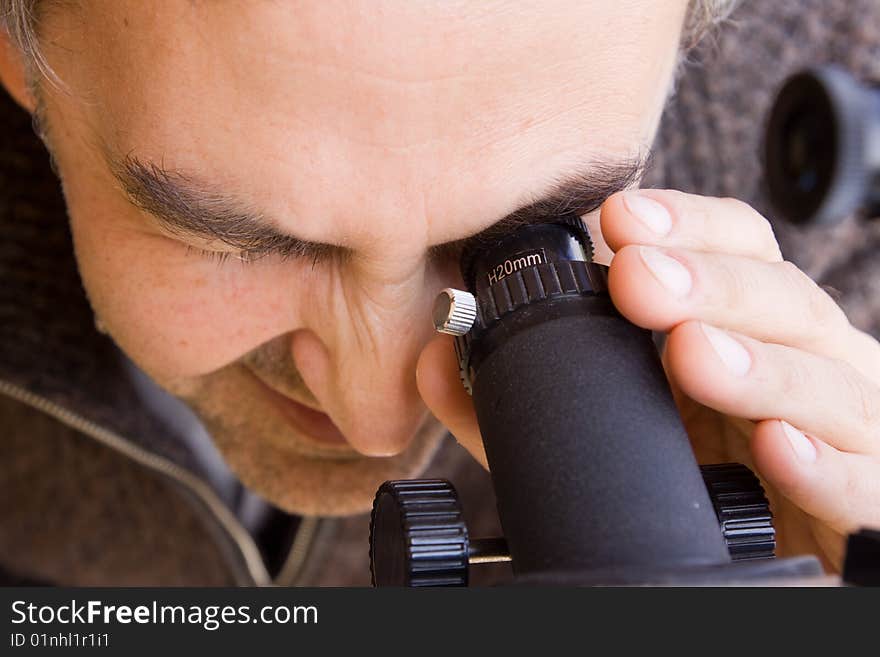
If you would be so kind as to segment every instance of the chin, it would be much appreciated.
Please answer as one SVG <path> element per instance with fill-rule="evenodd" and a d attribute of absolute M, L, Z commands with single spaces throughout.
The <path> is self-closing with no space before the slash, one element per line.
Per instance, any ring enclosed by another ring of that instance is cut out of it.
<path fill-rule="evenodd" d="M 421 430 L 403 453 L 390 457 L 373 457 L 359 456 L 345 459 L 307 455 L 297 451 L 268 444 L 258 447 L 256 443 L 248 441 L 248 448 L 242 450 L 242 441 L 215 434 L 220 449 L 232 469 L 246 486 L 286 512 L 307 516 L 346 516 L 370 511 L 376 490 L 386 480 L 419 477 L 429 464 L 446 433 L 442 427 L 431 426 L 429 431 Z"/>
<path fill-rule="evenodd" d="M 183 394 L 176 393 L 201 419 L 228 465 L 245 486 L 288 513 L 307 516 L 346 516 L 370 511 L 377 488 L 386 480 L 418 477 L 424 472 L 446 435 L 446 429 L 429 414 L 406 448 L 394 457 L 367 457 L 347 447 L 322 445 L 300 435 L 266 398 L 255 379 L 238 369 L 231 368 L 206 377 Z"/>

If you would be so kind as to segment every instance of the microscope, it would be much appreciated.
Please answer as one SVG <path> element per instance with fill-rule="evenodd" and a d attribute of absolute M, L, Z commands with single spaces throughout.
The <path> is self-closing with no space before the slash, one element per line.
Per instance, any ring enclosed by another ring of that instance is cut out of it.
<path fill-rule="evenodd" d="M 387 481 L 377 491 L 371 516 L 370 549 L 372 580 L 375 586 L 467 586 L 469 569 L 496 560 L 511 560 L 514 585 L 548 586 L 689 585 L 725 585 L 802 582 L 823 573 L 816 557 L 774 558 L 775 536 L 769 505 L 757 476 L 740 463 L 698 466 L 675 404 L 651 332 L 629 322 L 613 306 L 607 290 L 607 267 L 594 263 L 590 234 L 578 214 L 561 214 L 542 223 L 530 223 L 477 249 L 464 250 L 459 264 L 466 290 L 446 289 L 436 299 L 432 315 L 436 330 L 453 335 L 462 384 L 472 396 L 496 496 L 503 537 L 471 538 L 462 517 L 462 505 L 451 482 L 444 480 Z M 795 212 L 825 220 L 843 207 L 841 199 L 877 202 L 877 166 L 872 174 L 824 173 L 825 158 L 843 148 L 816 127 L 825 119 L 812 101 L 794 111 L 796 91 L 779 97 L 787 104 L 770 123 L 775 136 L 766 147 L 776 171 L 769 176 Z M 850 558 L 855 583 L 871 583 L 880 568 L 880 532 L 864 531 L 850 538 Z M 836 179 L 844 188 L 817 202 L 818 189 L 833 189 Z M 879 141 L 857 157 L 875 163 Z"/>

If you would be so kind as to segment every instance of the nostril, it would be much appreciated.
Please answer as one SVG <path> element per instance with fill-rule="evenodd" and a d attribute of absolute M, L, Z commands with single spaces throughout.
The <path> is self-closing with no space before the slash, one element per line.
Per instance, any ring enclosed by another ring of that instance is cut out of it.
<path fill-rule="evenodd" d="M 350 445 L 351 443 L 357 451 L 365 456 L 376 458 L 386 458 L 396 456 L 402 452 L 402 448 L 395 446 L 377 444 L 365 445 L 362 444 L 359 446 L 350 441 Z"/>

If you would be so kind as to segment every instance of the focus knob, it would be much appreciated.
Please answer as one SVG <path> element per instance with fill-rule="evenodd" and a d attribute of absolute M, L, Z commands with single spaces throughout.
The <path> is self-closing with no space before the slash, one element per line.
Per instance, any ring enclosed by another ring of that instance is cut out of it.
<path fill-rule="evenodd" d="M 733 561 L 766 558 L 775 557 L 775 535 L 769 503 L 759 480 L 748 467 L 737 463 L 728 463 L 701 466 L 701 472 L 731 556 Z"/>
<path fill-rule="evenodd" d="M 374 500 L 370 528 L 370 565 L 373 585 L 410 587 L 467 586 L 469 545 L 467 532 L 457 494 L 451 483 L 445 480 L 412 480 L 408 481 L 387 481 L 379 489 Z"/>

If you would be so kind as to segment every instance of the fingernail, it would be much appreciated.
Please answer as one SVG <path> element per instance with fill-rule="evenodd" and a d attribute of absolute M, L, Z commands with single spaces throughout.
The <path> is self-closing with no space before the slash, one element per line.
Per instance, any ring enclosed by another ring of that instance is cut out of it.
<path fill-rule="evenodd" d="M 670 214 L 663 205 L 635 191 L 630 191 L 623 194 L 623 202 L 626 209 L 651 231 L 658 235 L 667 235 L 671 229 L 672 223 Z"/>
<path fill-rule="evenodd" d="M 751 364 L 751 359 L 748 351 L 737 341 L 731 337 L 725 332 L 717 328 L 701 322 L 701 329 L 719 358 L 732 373 L 738 376 L 743 376 L 749 371 Z"/>
<path fill-rule="evenodd" d="M 690 274 L 686 268 L 676 260 L 651 247 L 639 246 L 641 258 L 646 266 L 661 284 L 677 297 L 684 297 L 691 291 L 692 281 Z"/>
<path fill-rule="evenodd" d="M 784 432 L 790 444 L 793 451 L 800 461 L 808 463 L 815 462 L 817 455 L 816 449 L 812 442 L 800 431 L 785 421 L 780 420 Z"/>

